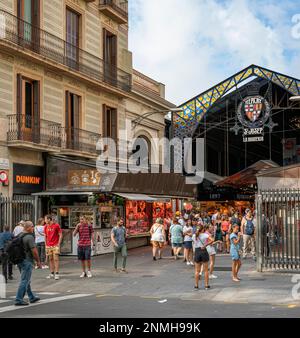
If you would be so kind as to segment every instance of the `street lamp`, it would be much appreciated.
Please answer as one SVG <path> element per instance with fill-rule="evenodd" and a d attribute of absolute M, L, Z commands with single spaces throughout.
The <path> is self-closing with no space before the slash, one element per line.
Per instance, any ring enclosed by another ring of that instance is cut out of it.
<path fill-rule="evenodd" d="M 171 118 L 172 122 L 171 122 L 173 125 L 173 113 L 182 112 L 182 108 L 172 108 L 168 110 L 159 111 L 155 111 L 147 112 L 132 121 L 132 122 L 134 125 L 132 129 L 135 130 L 136 127 L 141 124 L 141 123 L 144 119 L 148 118 L 153 115 L 158 114 L 163 114 L 168 115 L 166 114 L 171 113 Z"/>
<path fill-rule="evenodd" d="M 300 101 L 300 96 L 292 96 L 292 98 L 291 96 L 289 100 L 292 101 Z"/>

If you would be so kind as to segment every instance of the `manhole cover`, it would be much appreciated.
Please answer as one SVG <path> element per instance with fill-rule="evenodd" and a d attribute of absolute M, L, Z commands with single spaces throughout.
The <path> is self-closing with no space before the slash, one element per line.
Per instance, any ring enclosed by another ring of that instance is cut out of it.
<path fill-rule="evenodd" d="M 142 278 L 151 278 L 155 277 L 155 275 L 143 275 Z"/>
<path fill-rule="evenodd" d="M 230 271 L 233 269 L 230 267 L 215 267 L 214 270 L 217 271 Z"/>

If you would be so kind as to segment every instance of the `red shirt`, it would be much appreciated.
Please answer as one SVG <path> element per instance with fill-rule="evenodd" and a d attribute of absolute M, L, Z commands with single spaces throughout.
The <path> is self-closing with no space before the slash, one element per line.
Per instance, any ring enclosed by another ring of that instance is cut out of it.
<path fill-rule="evenodd" d="M 79 230 L 78 228 L 79 236 L 78 246 L 84 247 L 89 246 L 91 246 L 91 241 L 92 235 L 94 231 L 91 225 L 87 224 L 78 224 Z"/>
<path fill-rule="evenodd" d="M 46 225 L 45 228 L 46 242 L 46 246 L 49 247 L 57 246 L 59 242 L 59 236 L 62 231 L 59 224 L 53 224 L 51 225 Z"/>
<path fill-rule="evenodd" d="M 222 226 L 222 231 L 227 232 L 229 231 L 230 223 L 228 221 L 224 221 L 223 220 L 222 224 L 221 228 Z"/>

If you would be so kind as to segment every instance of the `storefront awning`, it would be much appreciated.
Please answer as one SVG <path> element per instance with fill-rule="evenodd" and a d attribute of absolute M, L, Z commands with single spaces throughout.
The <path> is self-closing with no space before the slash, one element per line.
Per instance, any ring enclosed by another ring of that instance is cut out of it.
<path fill-rule="evenodd" d="M 116 193 L 115 195 L 122 197 L 129 200 L 136 201 L 148 201 L 153 202 L 158 200 L 154 197 L 151 197 L 147 195 L 143 194 L 131 194 L 127 193 L 127 194 Z"/>
<path fill-rule="evenodd" d="M 37 196 L 41 197 L 46 196 L 44 197 L 51 196 L 61 196 L 80 195 L 93 195 L 93 193 L 91 192 L 50 192 L 44 191 L 46 192 L 35 193 L 31 195 L 33 196 Z"/>

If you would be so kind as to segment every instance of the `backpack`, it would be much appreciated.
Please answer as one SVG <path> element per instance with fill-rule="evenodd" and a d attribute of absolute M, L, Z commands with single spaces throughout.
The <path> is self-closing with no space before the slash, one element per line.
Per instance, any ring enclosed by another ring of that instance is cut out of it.
<path fill-rule="evenodd" d="M 247 220 L 246 218 L 246 224 L 245 231 L 246 235 L 252 236 L 254 233 L 254 225 L 252 220 Z"/>
<path fill-rule="evenodd" d="M 23 262 L 26 257 L 26 251 L 24 247 L 23 240 L 23 238 L 27 235 L 32 235 L 28 233 L 25 234 L 20 234 L 7 244 L 6 249 L 6 254 L 7 252 L 9 262 L 13 264 L 18 264 Z"/>

